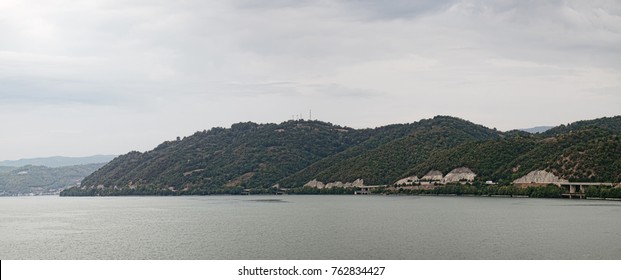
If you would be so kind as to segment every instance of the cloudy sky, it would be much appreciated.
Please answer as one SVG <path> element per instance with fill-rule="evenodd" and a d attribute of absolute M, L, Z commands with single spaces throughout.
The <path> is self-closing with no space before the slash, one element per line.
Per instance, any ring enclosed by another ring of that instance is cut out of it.
<path fill-rule="evenodd" d="M 314 118 L 356 128 L 374 127 L 394 123 L 407 123 L 439 115 L 451 115 L 502 130 L 563 123 L 621 114 L 621 1 L 603 1 L 376 1 L 234 0 L 218 1 L 82 0 L 78 1 L 46 0 L 0 0 L 0 160 L 58 155 L 79 156 L 98 154 L 122 154 L 132 150 L 146 151 L 164 141 L 216 126 L 227 127 L 238 121 L 282 122 L 297 114 L 307 118 L 310 108 Z"/>

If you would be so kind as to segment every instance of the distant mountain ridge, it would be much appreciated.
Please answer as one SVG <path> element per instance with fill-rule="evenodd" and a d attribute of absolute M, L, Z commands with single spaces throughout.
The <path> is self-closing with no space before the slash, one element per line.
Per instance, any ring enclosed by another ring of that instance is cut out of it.
<path fill-rule="evenodd" d="M 524 131 L 530 133 L 542 133 L 554 127 L 552 126 L 535 126 L 537 127 L 519 129 L 517 130 Z"/>
<path fill-rule="evenodd" d="M 491 180 L 506 184 L 536 169 L 548 170 L 558 176 L 572 180 L 621 182 L 621 116 L 584 121 L 559 126 L 538 134 L 516 131 L 502 132 L 451 116 L 438 116 L 431 119 L 424 119 L 414 123 L 389 125 L 372 129 L 354 129 L 323 122 L 298 120 L 275 124 L 237 123 L 228 128 L 212 128 L 176 141 L 166 141 L 151 151 L 129 153 L 118 157 L 83 180 L 81 186 L 65 190 L 61 195 L 115 195 L 142 194 L 157 195 L 241 193 L 246 189 L 269 193 L 275 188 L 298 188 L 315 179 L 324 182 L 352 182 L 357 179 L 363 179 L 366 185 L 391 184 L 402 178 L 413 176 L 421 177 L 430 170 L 439 170 L 445 174 L 454 168 L 467 167 L 477 174 L 477 180 Z"/>
<path fill-rule="evenodd" d="M 36 158 L 13 160 L 8 160 L 0 161 L 0 166 L 8 166 L 17 167 L 29 165 L 52 167 L 58 167 L 78 165 L 98 163 L 106 163 L 110 161 L 116 157 L 115 155 L 93 155 L 95 156 L 79 157 L 68 157 L 60 156 L 48 157 Z"/>
<path fill-rule="evenodd" d="M 67 187 L 78 185 L 82 179 L 104 165 L 106 163 L 93 163 L 91 164 L 57 167 L 52 167 L 28 165 L 19 167 L 14 167 L 0 166 L 0 196 L 38 195 L 48 195 L 59 194 L 61 190 Z"/>

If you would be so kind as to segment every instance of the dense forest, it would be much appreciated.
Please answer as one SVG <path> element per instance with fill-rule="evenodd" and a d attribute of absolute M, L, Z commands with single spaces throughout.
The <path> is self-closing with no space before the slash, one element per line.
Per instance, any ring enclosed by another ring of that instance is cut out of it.
<path fill-rule="evenodd" d="M 368 185 L 390 185 L 401 178 L 414 175 L 421 177 L 430 170 L 441 170 L 444 174 L 456 167 L 468 167 L 477 174 L 475 185 L 490 180 L 506 185 L 533 170 L 544 169 L 570 181 L 620 182 L 621 175 L 621 117 L 604 118 L 559 126 L 542 133 L 533 134 L 521 131 L 502 132 L 453 117 L 439 116 L 412 123 L 391 125 L 370 129 L 354 129 L 323 122 L 298 120 L 274 124 L 239 123 L 227 128 L 213 128 L 173 141 L 166 141 L 154 149 L 143 153 L 132 152 L 118 157 L 83 180 L 81 186 L 65 190 L 60 195 L 160 195 L 241 193 L 249 190 L 253 193 L 271 193 L 281 188 L 291 189 L 295 193 L 321 193 L 302 186 L 314 178 L 324 182 L 363 180 Z"/>

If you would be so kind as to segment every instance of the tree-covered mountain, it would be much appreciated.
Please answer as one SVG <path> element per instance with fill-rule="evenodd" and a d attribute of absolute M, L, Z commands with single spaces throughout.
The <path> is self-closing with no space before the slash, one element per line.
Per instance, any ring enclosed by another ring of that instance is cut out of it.
<path fill-rule="evenodd" d="M 590 120 L 585 120 L 579 121 L 565 125 L 560 125 L 556 127 L 549 129 L 542 134 L 549 136 L 571 132 L 571 131 L 589 127 L 595 127 L 607 130 L 613 133 L 621 133 L 621 116 L 617 116 L 613 117 L 607 117 Z"/>
<path fill-rule="evenodd" d="M 133 152 L 118 157 L 83 180 L 81 186 L 64 191 L 62 195 L 182 194 L 240 193 L 245 188 L 268 192 L 277 184 L 282 187 L 300 187 L 310 180 L 350 182 L 360 178 L 367 184 L 391 184 L 401 178 L 412 175 L 421 176 L 433 169 L 446 173 L 454 168 L 464 166 L 478 174 L 477 179 L 507 182 L 536 169 L 545 169 L 570 180 L 610 181 L 617 182 L 621 180 L 621 117 L 607 118 L 580 122 L 550 129 L 544 133 L 535 134 L 519 131 L 501 132 L 454 117 L 440 116 L 408 124 L 390 125 L 373 129 L 358 130 L 317 121 L 290 121 L 279 124 L 238 123 L 229 128 L 213 128 L 176 141 L 168 141 L 145 153 Z"/>
<path fill-rule="evenodd" d="M 524 137 L 519 136 L 487 141 L 473 142 L 467 143 L 445 151 L 438 151 L 431 156 L 427 160 L 411 169 L 408 173 L 420 176 L 430 170 L 440 170 L 445 174 L 454 168 L 466 166 L 473 170 L 482 181 L 490 180 L 495 181 L 499 180 L 503 184 L 508 184 L 514 180 L 534 170 L 547 170 L 563 178 L 573 181 L 582 181 L 621 182 L 621 135 L 606 129 L 595 127 L 584 127 L 569 132 L 548 137 L 532 135 Z"/>
<path fill-rule="evenodd" d="M 374 141 L 375 145 L 369 145 L 369 141 L 338 154 L 323 159 L 283 180 L 285 186 L 299 186 L 313 179 L 317 179 L 324 182 L 337 181 L 352 181 L 362 177 L 367 184 L 389 184 L 407 175 L 409 169 L 421 163 L 430 157 L 433 153 L 446 150 L 461 144 L 501 138 L 503 133 L 457 118 L 440 116 L 434 118 L 403 126 L 402 133 L 397 135 L 388 133 L 387 137 L 382 137 L 388 132 L 396 130 L 391 126 L 377 129 L 372 140 L 379 137 L 384 141 Z"/>
<path fill-rule="evenodd" d="M 172 190 L 190 194 L 204 194 L 218 192 L 239 192 L 241 188 L 266 188 L 275 184 L 281 179 L 327 156 L 338 153 L 365 140 L 368 136 L 367 130 L 356 130 L 317 121 L 290 121 L 279 124 L 266 124 L 244 123 L 234 124 L 230 129 L 214 128 L 208 131 L 198 132 L 191 136 L 175 141 L 164 142 L 153 150 L 144 153 L 132 152 L 118 157 L 98 171 L 84 179 L 82 186 L 98 186 L 123 188 L 132 193 L 147 188 L 149 193 L 154 190 Z"/>
<path fill-rule="evenodd" d="M 58 194 L 63 188 L 78 185 L 82 179 L 104 165 L 106 163 L 97 163 L 93 164 L 79 165 L 52 168 L 44 166 L 36 166 L 30 165 L 18 167 L 14 167 L 0 166 L 0 196 L 35 195 Z"/>

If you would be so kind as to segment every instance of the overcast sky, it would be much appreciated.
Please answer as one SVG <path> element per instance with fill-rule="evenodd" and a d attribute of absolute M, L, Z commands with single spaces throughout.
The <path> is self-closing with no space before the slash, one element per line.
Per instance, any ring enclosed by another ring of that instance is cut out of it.
<path fill-rule="evenodd" d="M 377 1 L 229 0 L 191 1 L 104 0 L 55 1 L 0 0 L 0 160 L 58 155 L 79 156 L 98 154 L 123 154 L 132 150 L 147 151 L 164 141 L 216 126 L 227 127 L 236 122 L 246 121 L 279 123 L 299 114 L 306 118 L 311 108 L 313 118 L 355 128 L 375 127 L 395 123 L 408 123 L 439 115 L 451 115 L 502 130 L 559 124 L 621 114 L 621 1 Z"/>

